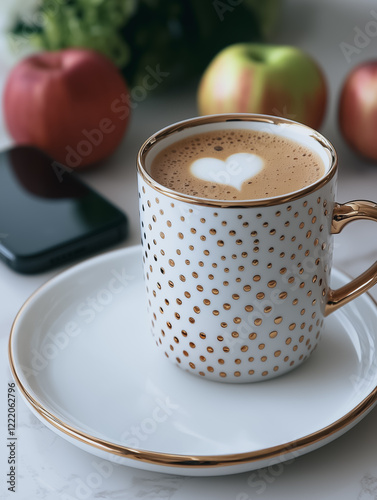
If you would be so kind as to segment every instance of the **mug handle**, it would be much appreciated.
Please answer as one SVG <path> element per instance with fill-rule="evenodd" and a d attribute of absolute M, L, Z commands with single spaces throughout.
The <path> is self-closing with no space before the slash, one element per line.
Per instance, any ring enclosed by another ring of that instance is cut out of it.
<path fill-rule="evenodd" d="M 377 283 L 377 261 L 359 276 L 343 286 L 335 290 L 329 289 L 324 313 L 325 317 L 339 308 L 365 292 Z M 361 200 L 357 200 L 342 204 L 335 203 L 333 211 L 331 230 L 331 234 L 339 234 L 345 225 L 352 221 L 364 219 L 377 221 L 377 204 L 369 201 Z"/>

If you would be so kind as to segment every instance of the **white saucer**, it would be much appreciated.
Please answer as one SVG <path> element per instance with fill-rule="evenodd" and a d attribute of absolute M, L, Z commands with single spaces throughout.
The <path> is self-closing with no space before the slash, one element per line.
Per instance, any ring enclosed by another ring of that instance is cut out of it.
<path fill-rule="evenodd" d="M 376 361 L 377 331 L 376 304 L 365 294 L 327 318 L 325 332 L 316 352 L 301 367 L 279 378 L 254 384 L 231 385 L 208 381 L 189 374 L 169 363 L 155 345 L 150 334 L 145 311 L 145 299 L 141 265 L 141 247 L 133 247 L 104 254 L 74 267 L 52 279 L 38 290 L 24 305 L 16 317 L 9 342 L 10 365 L 19 389 L 27 404 L 39 419 L 56 433 L 88 452 L 115 462 L 142 469 L 185 475 L 222 475 L 247 471 L 287 460 L 315 449 L 340 436 L 363 418 L 377 402 L 377 372 Z M 333 273 L 333 287 L 338 286 L 349 280 L 336 269 Z"/>

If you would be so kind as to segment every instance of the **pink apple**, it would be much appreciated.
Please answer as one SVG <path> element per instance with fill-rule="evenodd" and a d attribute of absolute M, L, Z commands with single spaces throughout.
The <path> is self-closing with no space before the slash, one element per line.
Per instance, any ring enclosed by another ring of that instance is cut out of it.
<path fill-rule="evenodd" d="M 283 116 L 305 124 L 316 129 L 320 127 L 325 114 L 327 99 L 327 87 L 324 75 L 318 64 L 307 54 L 292 46 L 276 46 L 250 43 L 233 45 L 220 52 L 209 65 L 202 77 L 198 91 L 198 102 L 199 112 L 204 115 L 210 114 L 244 112 Z"/>
<path fill-rule="evenodd" d="M 342 134 L 347 143 L 357 152 L 370 159 L 377 160 L 377 60 L 360 64 L 351 71 L 346 78 L 340 96 L 338 113 L 339 124 Z"/>
<path fill-rule="evenodd" d="M 129 106 L 119 106 L 120 102 L 127 103 L 129 95 L 125 81 L 111 61 L 95 51 L 83 49 L 68 49 L 54 52 L 43 52 L 26 58 L 13 68 L 7 80 L 3 97 L 3 103 L 5 119 L 9 132 L 17 143 L 37 146 L 56 160 L 73 168 L 81 168 L 105 158 L 114 151 L 122 139 L 128 123 L 130 112 Z"/>

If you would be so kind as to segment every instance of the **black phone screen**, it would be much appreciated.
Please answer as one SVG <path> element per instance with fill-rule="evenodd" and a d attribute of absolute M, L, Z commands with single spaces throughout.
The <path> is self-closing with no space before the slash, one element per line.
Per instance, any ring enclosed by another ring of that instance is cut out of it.
<path fill-rule="evenodd" d="M 82 182 L 77 175 L 69 171 L 36 148 L 23 146 L 0 153 L 0 254 L 5 261 L 16 270 L 23 272 L 35 272 L 46 269 L 89 253 L 122 239 L 126 233 L 127 220 L 124 214 L 112 204 Z"/>

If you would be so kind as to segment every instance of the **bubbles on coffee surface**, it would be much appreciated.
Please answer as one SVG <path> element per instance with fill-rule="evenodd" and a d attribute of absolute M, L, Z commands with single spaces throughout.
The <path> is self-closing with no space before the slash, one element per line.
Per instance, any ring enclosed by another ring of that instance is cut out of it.
<path fill-rule="evenodd" d="M 325 168 L 321 159 L 315 152 L 292 140 L 273 134 L 245 129 L 234 129 L 208 132 L 192 136 L 177 142 L 161 151 L 152 162 L 151 175 L 157 182 L 175 191 L 197 197 L 221 200 L 236 200 L 257 199 L 277 196 L 299 190 L 315 182 L 325 174 Z"/>

